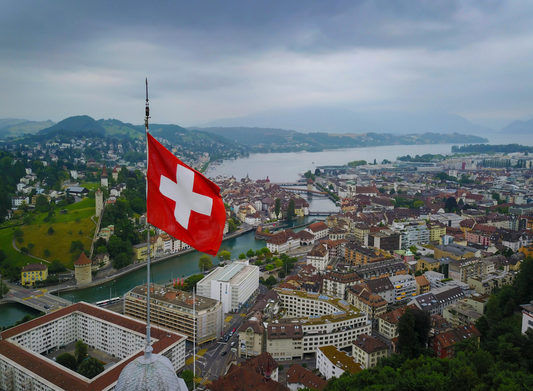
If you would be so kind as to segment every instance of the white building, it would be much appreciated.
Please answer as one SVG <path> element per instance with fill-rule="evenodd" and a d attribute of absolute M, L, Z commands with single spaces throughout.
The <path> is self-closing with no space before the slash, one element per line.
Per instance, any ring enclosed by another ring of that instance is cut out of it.
<path fill-rule="evenodd" d="M 531 303 L 529 304 L 521 305 L 522 311 L 522 329 L 521 327 L 522 334 L 525 334 L 528 329 L 533 329 L 533 304 Z"/>
<path fill-rule="evenodd" d="M 339 378 L 344 372 L 348 372 L 354 374 L 362 371 L 361 365 L 358 363 L 344 351 L 340 350 L 333 345 L 320 347 L 317 351 L 317 355 L 316 366 L 320 373 L 328 380 L 334 377 Z"/>
<path fill-rule="evenodd" d="M 329 232 L 329 228 L 324 222 L 320 221 L 309 225 L 309 226 L 304 229 L 304 230 L 308 232 L 309 232 L 314 235 L 315 240 L 319 240 L 320 239 L 328 236 Z"/>
<path fill-rule="evenodd" d="M 284 231 L 276 233 L 272 238 L 267 241 L 267 248 L 273 253 L 277 252 L 281 254 L 295 249 L 300 247 L 300 237 L 295 233 L 291 230 L 284 230 Z"/>
<path fill-rule="evenodd" d="M 306 259 L 306 264 L 314 266 L 318 271 L 322 271 L 326 270 L 326 268 L 329 262 L 329 252 L 326 244 L 318 244 L 307 254 Z"/>
<path fill-rule="evenodd" d="M 94 389 L 110 391 L 114 389 L 122 368 L 143 351 L 146 343 L 146 323 L 85 303 L 80 302 L 2 332 L 0 342 L 0 389 L 5 390 L 83 390 Z M 73 343 L 80 339 L 91 348 L 98 350 L 109 356 L 119 358 L 118 362 L 104 370 L 101 374 L 90 380 L 67 368 L 56 363 L 47 353 Z M 153 327 L 151 333 L 154 353 L 167 357 L 171 362 L 176 372 L 185 366 L 185 336 L 160 327 Z"/>
<path fill-rule="evenodd" d="M 11 202 L 12 200 L 12 207 L 15 208 L 19 207 L 20 206 L 24 203 L 28 205 L 29 203 L 29 197 L 25 196 L 14 196 L 16 197 L 12 197 Z"/>
<path fill-rule="evenodd" d="M 320 346 L 334 345 L 339 348 L 344 348 L 350 346 L 352 342 L 360 333 L 371 333 L 371 324 L 366 313 L 359 310 L 345 301 L 324 295 L 287 289 L 275 289 L 286 311 L 286 318 L 298 318 L 301 323 L 303 335 L 299 337 L 303 344 L 302 355 L 308 353 L 315 353 Z M 287 357 L 281 352 L 278 357 L 274 354 L 274 359 L 293 359 L 297 356 Z M 269 351 L 269 343 L 267 339 L 267 351 Z M 284 322 L 292 322 L 289 320 L 284 318 Z"/>
<path fill-rule="evenodd" d="M 222 302 L 224 311 L 226 313 L 240 310 L 243 306 L 259 287 L 259 267 L 254 265 L 249 265 L 247 261 L 236 261 L 222 268 L 217 268 L 209 274 L 197 284 L 197 291 L 198 295 L 207 297 Z"/>

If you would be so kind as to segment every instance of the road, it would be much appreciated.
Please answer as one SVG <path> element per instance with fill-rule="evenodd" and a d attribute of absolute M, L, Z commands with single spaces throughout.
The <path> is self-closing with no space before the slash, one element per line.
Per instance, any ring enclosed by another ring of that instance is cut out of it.
<path fill-rule="evenodd" d="M 225 374 L 227 365 L 232 361 L 240 362 L 244 361 L 237 357 L 238 334 L 237 331 L 246 319 L 246 313 L 250 307 L 245 307 L 239 313 L 227 314 L 224 330 L 224 336 L 228 335 L 235 328 L 234 334 L 229 338 L 227 342 L 224 342 L 223 337 L 219 340 L 198 348 L 196 360 L 193 364 L 193 358 L 192 346 L 189 346 L 186 358 L 186 369 L 193 371 L 193 365 L 195 366 L 197 377 L 201 378 L 201 384 L 206 385 L 220 376 Z M 269 290 L 264 286 L 259 284 L 258 294 L 264 294 Z M 251 302 L 251 307 L 255 302 L 255 298 Z M 231 346 L 234 341 L 234 353 Z M 223 351 L 227 353 L 222 357 Z"/>
<path fill-rule="evenodd" d="M 12 300 L 29 306 L 40 311 L 47 313 L 55 311 L 61 308 L 66 307 L 71 304 L 71 303 L 64 299 L 48 294 L 46 288 L 36 289 L 30 289 L 10 283 L 5 283 L 11 290 L 3 297 L 6 299 Z"/>

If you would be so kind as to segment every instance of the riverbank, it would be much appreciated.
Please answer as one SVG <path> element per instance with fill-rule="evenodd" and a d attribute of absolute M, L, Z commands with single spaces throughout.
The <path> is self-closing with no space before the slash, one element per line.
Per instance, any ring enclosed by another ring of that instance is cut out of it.
<path fill-rule="evenodd" d="M 126 268 L 122 269 L 111 275 L 95 280 L 88 284 L 83 285 L 63 286 L 56 287 L 49 289 L 47 293 L 52 294 L 50 293 L 59 291 L 64 292 L 69 292 L 89 288 L 98 286 L 106 283 L 135 271 L 146 267 L 148 265 L 144 262 L 139 262 L 139 263 L 127 266 Z M 189 248 L 178 252 L 160 257 L 151 258 L 151 265 L 192 252 L 197 251 L 193 248 Z M 223 242 L 237 237 L 253 230 L 253 227 L 247 228 L 240 230 L 227 235 L 223 238 Z"/>

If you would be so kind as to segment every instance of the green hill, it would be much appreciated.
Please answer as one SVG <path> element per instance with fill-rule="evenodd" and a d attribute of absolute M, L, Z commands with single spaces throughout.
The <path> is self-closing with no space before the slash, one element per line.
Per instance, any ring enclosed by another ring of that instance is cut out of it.
<path fill-rule="evenodd" d="M 0 119 L 0 138 L 15 137 L 20 137 L 26 134 L 36 134 L 41 130 L 49 127 L 55 125 L 51 120 L 45 121 L 30 121 L 23 119 Z"/>
<path fill-rule="evenodd" d="M 92 118 L 86 115 L 76 116 L 67 118 L 50 127 L 39 131 L 38 135 L 44 135 L 54 133 L 73 136 L 73 137 L 93 135 L 96 136 L 105 136 L 106 131 L 99 123 Z"/>

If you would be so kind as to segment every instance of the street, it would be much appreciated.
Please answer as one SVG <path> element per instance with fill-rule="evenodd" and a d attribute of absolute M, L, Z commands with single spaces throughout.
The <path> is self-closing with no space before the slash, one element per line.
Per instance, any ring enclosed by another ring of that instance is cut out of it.
<path fill-rule="evenodd" d="M 64 299 L 48 294 L 46 288 L 36 289 L 30 289 L 10 283 L 4 283 L 11 289 L 4 297 L 4 299 L 12 300 L 29 306 L 40 311 L 47 313 L 55 311 L 71 304 L 71 303 Z"/>

